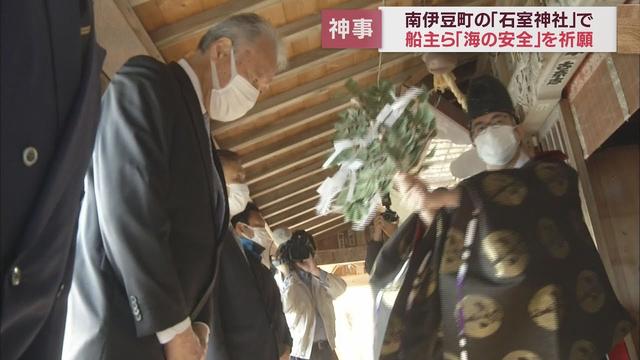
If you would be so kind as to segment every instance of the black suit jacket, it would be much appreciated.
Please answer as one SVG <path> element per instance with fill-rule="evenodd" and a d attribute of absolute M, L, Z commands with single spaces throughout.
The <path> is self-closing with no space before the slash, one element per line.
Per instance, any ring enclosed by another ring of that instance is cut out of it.
<path fill-rule="evenodd" d="M 207 360 L 278 360 L 278 349 L 276 335 L 278 328 L 278 323 L 271 320 L 272 315 L 263 298 L 251 265 L 247 261 L 233 235 L 229 232 L 224 241 L 224 254 L 221 259 L 219 281 L 216 285 L 216 293 L 214 305 L 214 313 L 217 319 L 212 330 L 207 355 Z"/>
<path fill-rule="evenodd" d="M 73 245 L 82 194 L 82 181 L 88 165 L 99 120 L 99 76 L 105 51 L 95 44 L 91 0 L 42 0 L 38 1 L 2 1 L 0 13 L 0 67 L 1 169 L 0 174 L 1 224 L 1 277 L 0 359 L 11 360 L 21 357 L 42 359 L 57 358 L 61 349 L 66 309 L 66 299 L 73 262 Z M 32 165 L 22 159 L 30 147 Z"/>
<path fill-rule="evenodd" d="M 114 78 L 103 97 L 101 121 L 91 165 L 86 180 L 86 193 L 80 217 L 77 257 L 71 293 L 64 354 L 67 359 L 162 359 L 162 349 L 155 334 L 176 324 L 189 316 L 193 321 L 200 318 L 210 323 L 210 316 L 202 312 L 211 296 L 221 240 L 227 230 L 228 214 L 224 180 L 218 158 L 211 152 L 205 125 L 196 94 L 185 72 L 176 64 L 163 64 L 150 57 L 141 56 L 130 59 Z"/>

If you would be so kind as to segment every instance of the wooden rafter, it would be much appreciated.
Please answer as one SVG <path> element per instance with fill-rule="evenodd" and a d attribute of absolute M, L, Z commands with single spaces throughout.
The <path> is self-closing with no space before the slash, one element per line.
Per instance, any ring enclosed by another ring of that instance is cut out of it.
<path fill-rule="evenodd" d="M 316 193 L 317 188 L 321 183 L 323 181 L 318 181 L 317 183 L 311 184 L 301 189 L 295 191 L 291 191 L 282 196 L 266 196 L 262 198 L 253 199 L 256 204 L 261 208 L 263 212 L 273 206 L 286 206 L 293 203 L 298 203 L 305 200 L 311 195 Z"/>
<path fill-rule="evenodd" d="M 292 195 L 285 198 L 277 199 L 268 203 L 259 203 L 262 212 L 267 218 L 272 214 L 277 214 L 281 212 L 286 211 L 292 208 L 301 204 L 310 199 L 318 196 L 317 192 L 317 188 L 310 187 L 304 191 L 300 191 Z"/>
<path fill-rule="evenodd" d="M 337 217 L 330 221 L 324 222 L 320 224 L 307 227 L 307 230 L 313 234 L 314 236 L 325 229 L 328 229 L 338 225 L 346 225 L 351 226 L 351 224 L 345 222 L 344 217 L 340 215 L 341 216 Z"/>
<path fill-rule="evenodd" d="M 290 59 L 286 69 L 276 75 L 274 81 L 284 78 L 287 78 L 299 74 L 327 61 L 332 61 L 353 53 L 356 51 L 352 49 L 333 49 L 317 48 L 317 49 L 300 54 Z"/>
<path fill-rule="evenodd" d="M 209 28 L 229 16 L 240 13 L 247 12 L 253 12 L 260 8 L 269 6 L 277 3 L 281 0 L 233 0 L 184 19 L 172 24 L 164 26 L 150 33 L 153 40 L 159 48 L 163 49 L 181 42 L 189 38 L 203 35 Z"/>
<path fill-rule="evenodd" d="M 286 223 L 286 227 L 287 226 L 292 229 L 300 229 L 310 231 L 314 228 L 328 223 L 337 222 L 341 222 L 343 218 L 342 214 L 331 214 L 319 216 L 314 214 L 315 215 L 300 222 L 294 223 Z"/>
<path fill-rule="evenodd" d="M 259 204 L 262 203 L 267 203 L 272 200 L 282 199 L 290 194 L 290 193 L 306 189 L 313 185 L 317 186 L 336 169 L 327 169 L 327 170 L 314 174 L 296 179 L 296 181 L 291 183 L 286 187 L 282 188 L 276 188 L 259 196 L 252 196 L 253 200 Z"/>
<path fill-rule="evenodd" d="M 288 37 L 294 35 L 301 36 L 305 36 L 306 32 L 320 27 L 321 23 L 321 13 L 316 13 L 303 18 L 280 27 L 278 30 L 279 34 L 283 37 Z M 380 6 L 383 2 L 372 0 L 352 0 L 333 6 L 332 9 L 357 9 L 374 8 Z"/>
<path fill-rule="evenodd" d="M 280 175 L 292 170 L 297 169 L 311 161 L 327 157 L 330 152 L 332 147 L 332 143 L 325 143 L 296 153 L 288 154 L 280 154 L 280 156 L 275 157 L 269 162 L 263 162 L 250 167 L 245 167 L 247 175 L 249 180 L 249 184 L 274 176 Z"/>
<path fill-rule="evenodd" d="M 254 196 L 260 196 L 272 189 L 287 186 L 298 179 L 302 177 L 323 171 L 322 165 L 325 159 L 321 158 L 308 163 L 301 167 L 278 176 L 272 177 L 250 185 L 251 194 Z"/>
<path fill-rule="evenodd" d="M 290 218 L 284 221 L 279 222 L 279 225 L 287 227 L 294 229 L 295 228 L 299 229 L 308 230 L 306 228 L 302 228 L 298 227 L 298 225 L 319 217 L 316 212 L 313 208 L 301 212 Z"/>
<path fill-rule="evenodd" d="M 136 55 L 148 55 L 156 57 L 160 61 L 164 61 L 162 57 L 149 38 L 147 33 L 137 16 L 133 11 L 127 1 L 123 0 L 99 0 L 94 3 L 96 17 L 95 26 L 95 30 L 98 42 L 105 48 L 108 49 L 103 66 L 103 71 L 108 78 L 112 78 L 114 75 L 129 58 Z"/>
<path fill-rule="evenodd" d="M 120 10 L 130 27 L 140 42 L 147 51 L 149 55 L 164 63 L 164 59 L 153 41 L 133 9 L 133 8 L 129 0 L 113 0 L 114 2 Z"/>
<path fill-rule="evenodd" d="M 316 237 L 325 236 L 332 233 L 336 233 L 347 230 L 351 227 L 351 223 L 344 223 L 336 225 L 335 225 L 325 228 L 321 229 L 321 228 L 316 229 L 312 236 Z"/>
<path fill-rule="evenodd" d="M 172 24 L 164 26 L 152 32 L 151 37 L 156 44 L 160 49 L 164 49 L 182 42 L 186 40 L 201 36 L 212 26 L 229 16 L 240 13 L 247 12 L 255 12 L 260 9 L 279 3 L 281 0 L 233 0 L 184 19 Z M 320 24 L 320 15 L 313 14 L 282 26 L 278 30 L 281 36 L 285 37 L 295 35 L 315 28 L 319 28 Z M 363 0 L 353 0 L 331 7 L 337 9 L 341 8 L 345 9 L 350 8 L 369 8 L 381 5 L 381 1 Z"/>
<path fill-rule="evenodd" d="M 318 201 L 319 196 L 314 196 L 298 204 L 293 206 L 286 210 L 271 216 L 268 216 L 264 219 L 272 226 L 276 226 L 296 215 L 306 212 L 311 211 L 315 211 L 315 206 Z"/>
<path fill-rule="evenodd" d="M 279 144 L 275 144 L 271 146 L 263 147 L 258 151 L 254 152 L 243 158 L 244 163 L 249 167 L 255 164 L 261 163 L 285 154 L 300 151 L 307 147 L 325 144 L 331 144 L 335 130 L 332 124 L 325 124 L 319 127 L 310 129 L 305 133 L 295 136 L 293 136 Z"/>
<path fill-rule="evenodd" d="M 317 121 L 324 117 L 332 115 L 344 109 L 348 106 L 348 100 L 344 97 L 338 97 L 292 114 L 283 118 L 277 122 L 255 130 L 248 134 L 231 138 L 222 144 L 226 147 L 242 155 L 252 151 L 258 146 L 262 146 L 266 143 L 277 141 L 285 139 L 292 133 L 308 127 L 312 123 L 317 124 Z"/>

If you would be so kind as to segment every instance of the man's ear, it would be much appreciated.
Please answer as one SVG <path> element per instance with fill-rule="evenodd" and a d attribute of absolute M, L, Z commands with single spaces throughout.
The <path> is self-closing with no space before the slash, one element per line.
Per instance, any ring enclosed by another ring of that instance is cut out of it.
<path fill-rule="evenodd" d="M 517 139 L 521 142 L 523 142 L 525 138 L 525 134 L 526 135 L 522 125 L 520 124 L 519 124 L 514 127 L 514 132 L 516 136 Z"/>
<path fill-rule="evenodd" d="M 247 225 L 241 222 L 239 222 L 235 224 L 235 229 L 237 233 L 249 239 L 253 238 L 253 230 Z"/>
<path fill-rule="evenodd" d="M 208 52 L 209 57 L 211 61 L 216 61 L 227 56 L 229 56 L 232 49 L 232 43 L 230 39 L 226 37 L 222 37 L 213 42 L 210 47 Z"/>

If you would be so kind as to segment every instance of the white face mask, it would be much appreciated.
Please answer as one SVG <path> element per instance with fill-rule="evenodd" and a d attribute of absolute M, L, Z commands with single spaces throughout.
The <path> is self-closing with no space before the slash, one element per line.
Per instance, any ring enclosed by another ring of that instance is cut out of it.
<path fill-rule="evenodd" d="M 514 127 L 507 125 L 496 125 L 488 127 L 484 130 L 475 138 L 474 142 L 479 156 L 486 164 L 496 166 L 503 166 L 513 159 L 519 147 L 519 142 L 515 136 Z"/>
<path fill-rule="evenodd" d="M 209 106 L 209 116 L 213 119 L 226 122 L 235 120 L 247 113 L 255 104 L 259 95 L 259 91 L 248 81 L 244 77 L 237 73 L 234 52 L 232 49 L 230 57 L 231 65 L 231 78 L 228 84 L 224 88 L 220 88 L 215 62 L 211 61 L 212 88 Z"/>
<path fill-rule="evenodd" d="M 251 227 L 249 226 L 253 232 L 253 237 L 249 239 L 266 249 L 268 249 L 271 243 L 271 238 L 265 228 L 261 227 Z"/>
<path fill-rule="evenodd" d="M 247 204 L 250 200 L 250 193 L 249 188 L 247 184 L 239 183 L 235 183 L 231 184 L 227 184 L 227 188 L 230 216 L 231 217 L 235 216 L 241 212 L 245 209 Z"/>

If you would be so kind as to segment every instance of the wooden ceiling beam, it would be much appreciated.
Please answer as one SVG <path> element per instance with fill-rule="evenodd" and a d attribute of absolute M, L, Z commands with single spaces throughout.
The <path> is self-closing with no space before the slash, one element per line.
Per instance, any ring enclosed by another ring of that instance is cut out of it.
<path fill-rule="evenodd" d="M 269 163 L 263 162 L 251 167 L 245 167 L 246 174 L 249 182 L 251 184 L 273 176 L 297 169 L 304 164 L 322 158 L 327 158 L 332 149 L 332 142 L 327 143 L 323 143 L 312 148 L 292 154 L 285 154 L 273 159 Z"/>
<path fill-rule="evenodd" d="M 94 30 L 98 41 L 104 48 L 108 49 L 102 68 L 103 73 L 109 78 L 113 78 L 115 74 L 127 60 L 136 55 L 148 55 L 154 57 L 158 60 L 164 62 L 163 58 L 151 40 L 148 34 L 130 5 L 127 0 L 100 0 L 95 2 L 94 6 L 95 18 Z"/>
<path fill-rule="evenodd" d="M 322 166 L 325 160 L 324 158 L 319 158 L 307 163 L 299 168 L 292 170 L 280 175 L 249 184 L 251 193 L 255 196 L 260 196 L 264 192 L 278 187 L 287 186 L 292 182 L 304 176 L 323 171 Z"/>
<path fill-rule="evenodd" d="M 267 203 L 271 200 L 274 200 L 284 198 L 291 193 L 307 189 L 311 185 L 318 185 L 327 177 L 332 175 L 335 171 L 335 169 L 327 169 L 320 172 L 299 178 L 294 181 L 289 183 L 286 187 L 275 188 L 269 191 L 265 191 L 258 196 L 252 195 L 252 199 L 260 203 Z"/>
<path fill-rule="evenodd" d="M 175 23 L 163 26 L 151 33 L 151 37 L 156 44 L 161 50 L 177 44 L 191 38 L 201 36 L 211 27 L 228 17 L 239 13 L 250 12 L 255 12 L 260 9 L 266 7 L 279 3 L 282 0 L 233 0 L 181 20 Z M 306 34 L 309 31 L 320 27 L 320 13 L 318 13 L 284 25 L 277 29 L 280 35 L 285 38 L 300 33 Z M 372 8 L 380 5 L 381 1 L 363 0 L 353 0 L 331 7 L 338 9 L 361 8 Z"/>
<path fill-rule="evenodd" d="M 252 192 L 252 197 L 259 198 L 273 192 L 278 191 L 289 191 L 296 188 L 300 187 L 299 183 L 306 183 L 313 180 L 305 180 L 309 178 L 314 179 L 320 179 L 328 177 L 333 175 L 336 170 L 331 168 L 324 169 L 319 166 L 311 171 L 304 173 L 301 172 L 293 176 L 288 180 L 282 182 L 273 187 L 264 189 L 263 191 L 257 192 L 255 194 Z"/>
<path fill-rule="evenodd" d="M 324 90 L 343 87 L 345 82 L 351 78 L 357 81 L 369 75 L 376 74 L 378 67 L 378 58 L 373 58 L 354 66 L 346 68 L 274 96 L 258 103 L 248 114 L 241 118 L 232 122 L 224 123 L 214 122 L 214 136 L 221 141 L 228 137 L 235 136 L 240 133 L 252 130 L 255 126 L 255 121 L 266 114 L 272 114 L 283 109 L 291 104 L 301 102 L 316 96 Z M 394 53 L 384 55 L 382 65 L 382 70 L 404 63 L 417 58 L 412 54 Z"/>
<path fill-rule="evenodd" d="M 276 205 L 288 204 L 290 203 L 303 201 L 309 198 L 310 195 L 316 193 L 317 187 L 325 180 L 321 180 L 314 184 L 311 184 L 301 189 L 295 191 L 291 191 L 282 196 L 265 196 L 261 198 L 253 199 L 253 200 L 261 209 L 270 208 Z"/>
<path fill-rule="evenodd" d="M 278 28 L 278 33 L 284 38 L 296 35 L 304 36 L 306 32 L 321 27 L 321 13 L 317 11 L 317 13 L 310 15 L 290 23 L 284 25 Z M 330 7 L 333 9 L 355 9 L 376 8 L 383 3 L 379 0 L 352 0 Z"/>
<path fill-rule="evenodd" d="M 299 229 L 306 230 L 306 228 L 296 228 L 296 225 L 302 223 L 307 222 L 319 216 L 317 214 L 314 208 L 310 211 L 304 211 L 284 221 L 279 222 L 279 226 L 287 227 L 293 230 Z"/>
<path fill-rule="evenodd" d="M 247 133 L 229 138 L 228 141 L 220 142 L 224 147 L 236 152 L 241 155 L 253 151 L 256 147 L 285 139 L 293 133 L 301 131 L 301 129 L 308 128 L 310 124 L 327 118 L 345 109 L 349 106 L 349 97 L 338 97 L 284 117 L 280 120 L 276 122 Z M 334 117 L 328 120 L 333 121 Z"/>
<path fill-rule="evenodd" d="M 257 151 L 242 157 L 243 162 L 247 168 L 263 162 L 268 162 L 279 157 L 285 157 L 289 158 L 288 153 L 297 152 L 309 147 L 313 147 L 327 143 L 331 144 L 336 130 L 332 124 L 325 124 L 317 128 L 313 128 L 304 133 L 291 137 L 285 141 L 267 147 L 261 148 Z"/>
<path fill-rule="evenodd" d="M 133 8 L 133 6 L 128 0 L 113 0 L 122 13 L 128 24 L 148 53 L 151 56 L 162 62 L 166 62 L 138 17 Z"/>
<path fill-rule="evenodd" d="M 297 215 L 314 209 L 318 201 L 319 196 L 313 196 L 313 197 L 292 206 L 287 209 L 287 210 L 279 212 L 273 215 L 265 216 L 265 221 L 267 221 L 270 226 L 275 226 Z"/>
<path fill-rule="evenodd" d="M 294 195 L 272 201 L 271 203 L 258 204 L 263 214 L 267 217 L 271 216 L 273 214 L 278 214 L 284 211 L 286 211 L 300 204 L 313 198 L 317 199 L 319 196 L 317 192 L 317 188 L 308 188 L 307 190 L 299 192 Z"/>
<path fill-rule="evenodd" d="M 294 173 L 299 173 L 300 169 L 307 168 L 312 164 L 317 164 L 318 169 L 320 166 L 326 159 L 324 155 L 327 151 L 325 151 L 320 154 L 313 154 L 305 158 L 299 158 L 294 160 L 293 166 L 288 166 L 284 169 L 273 169 L 268 173 L 257 176 L 253 178 L 247 178 L 246 182 L 252 189 L 257 184 L 264 181 L 268 181 L 273 184 L 277 184 L 279 179 L 290 179 L 287 175 Z"/>
<path fill-rule="evenodd" d="M 314 228 L 330 223 L 335 223 L 344 222 L 343 214 L 332 214 L 334 213 L 320 216 L 313 214 L 314 216 L 301 222 L 295 223 L 286 223 L 286 226 L 293 230 L 298 230 L 298 229 L 307 231 L 312 232 Z"/>
<path fill-rule="evenodd" d="M 274 81 L 276 81 L 297 75 L 303 72 L 313 68 L 323 63 L 333 61 L 353 53 L 358 50 L 352 49 L 332 49 L 319 48 L 305 52 L 290 59 L 287 68 L 275 76 Z"/>
<path fill-rule="evenodd" d="M 333 236 L 338 233 L 344 231 L 345 231 L 351 228 L 351 224 L 349 223 L 341 223 L 341 224 L 326 226 L 317 228 L 311 233 L 315 237 L 328 237 Z"/>
<path fill-rule="evenodd" d="M 343 224 L 346 225 L 351 226 L 351 224 L 346 222 L 343 215 L 341 214 L 333 214 L 339 216 L 330 221 L 325 222 L 321 224 L 315 225 L 308 227 L 308 231 L 312 233 L 313 234 L 315 234 L 325 229 L 333 227 L 337 225 Z"/>
<path fill-rule="evenodd" d="M 246 12 L 254 12 L 258 9 L 279 3 L 281 0 L 233 0 L 186 18 L 172 24 L 166 25 L 150 33 L 151 37 L 156 44 L 161 50 L 190 38 L 197 36 L 202 36 L 208 29 L 224 19 L 233 15 Z"/>

